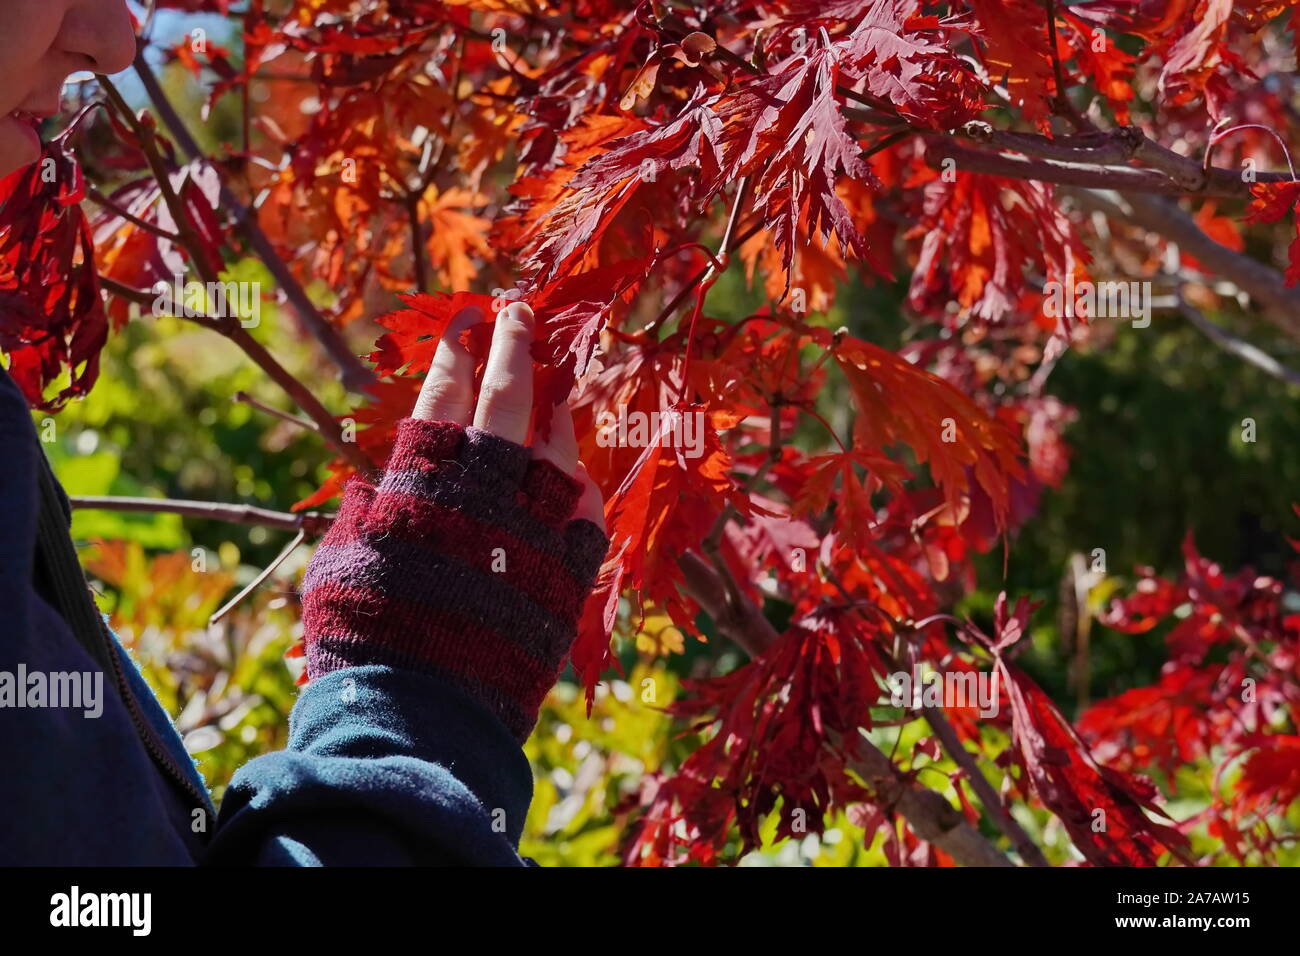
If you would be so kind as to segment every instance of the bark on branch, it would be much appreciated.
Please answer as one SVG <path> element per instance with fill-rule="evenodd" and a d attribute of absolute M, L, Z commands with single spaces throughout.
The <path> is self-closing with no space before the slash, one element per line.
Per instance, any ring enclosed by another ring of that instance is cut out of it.
<path fill-rule="evenodd" d="M 142 513 L 170 513 L 212 520 L 290 530 L 299 530 L 310 536 L 317 536 L 327 531 L 335 515 L 317 512 L 287 513 L 251 506 L 178 499 L 118 496 L 70 496 L 69 500 L 73 510 L 101 510 Z"/>
<path fill-rule="evenodd" d="M 1150 139 L 1137 126 L 1053 138 L 1022 132 L 998 130 L 983 121 L 973 121 L 962 127 L 961 134 L 975 142 L 1023 155 L 1014 156 L 966 147 L 951 141 L 946 134 L 927 132 L 927 136 L 943 138 L 948 141 L 936 148 L 940 161 L 947 155 L 957 160 L 958 168 L 1018 178 L 1111 189 L 1136 189 L 1158 193 L 1249 198 L 1251 185 L 1239 170 L 1203 165 L 1194 158 L 1184 156 Z M 1253 182 L 1290 182 L 1292 175 L 1280 172 L 1255 172 Z M 1149 168 L 1129 166 L 1132 161 Z"/>
<path fill-rule="evenodd" d="M 1199 187 L 1174 179 L 1161 170 L 1122 165 L 1099 164 L 1088 160 L 1083 161 L 1026 157 L 971 148 L 947 141 L 943 146 L 926 151 L 927 164 L 941 169 L 945 159 L 953 160 L 957 169 L 962 171 L 1059 184 L 1128 192 L 1176 195 L 1193 194 L 1218 197 L 1242 196 L 1247 190 L 1238 187 L 1239 180 L 1226 180 L 1218 176 Z M 1270 179 L 1281 174 L 1260 173 L 1259 180 Z"/>
<path fill-rule="evenodd" d="M 1300 386 L 1300 373 L 1285 365 L 1252 344 L 1237 337 L 1210 320 L 1199 310 L 1184 300 L 1179 301 L 1179 310 L 1203 334 L 1226 352 L 1253 365 L 1269 375 L 1293 386 Z"/>

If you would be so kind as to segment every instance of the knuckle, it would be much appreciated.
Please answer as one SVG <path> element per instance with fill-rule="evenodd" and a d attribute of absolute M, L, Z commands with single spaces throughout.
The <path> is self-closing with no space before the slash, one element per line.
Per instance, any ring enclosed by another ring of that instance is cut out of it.
<path fill-rule="evenodd" d="M 510 378 L 504 378 L 484 383 L 479 401 L 484 409 L 495 415 L 509 416 L 522 414 L 530 403 L 531 395 L 527 394 L 517 381 Z"/>
<path fill-rule="evenodd" d="M 454 380 L 447 378 L 431 378 L 426 380 L 422 390 L 420 398 L 421 404 L 427 407 L 432 406 L 444 406 L 459 407 L 468 405 L 472 396 L 469 388 Z"/>
<path fill-rule="evenodd" d="M 518 362 L 521 358 L 526 359 L 529 355 L 529 351 L 532 347 L 533 337 L 524 326 L 517 323 L 501 323 L 499 332 L 493 337 L 493 350 L 500 352 L 500 359 L 505 359 L 509 362 Z"/>

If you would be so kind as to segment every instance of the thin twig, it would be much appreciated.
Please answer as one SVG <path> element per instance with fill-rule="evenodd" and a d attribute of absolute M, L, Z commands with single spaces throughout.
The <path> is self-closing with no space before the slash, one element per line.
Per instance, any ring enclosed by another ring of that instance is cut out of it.
<path fill-rule="evenodd" d="M 915 133 L 911 127 L 906 127 L 883 136 L 871 145 L 862 151 L 859 158 L 866 159 L 892 146 Z"/>
<path fill-rule="evenodd" d="M 305 532 L 300 529 L 294 537 L 271 563 L 266 567 L 246 586 L 219 609 L 210 616 L 209 626 L 215 625 L 267 579 L 305 540 Z"/>
<path fill-rule="evenodd" d="M 712 261 L 700 270 L 682 287 L 656 317 L 641 330 L 647 335 L 652 335 L 694 292 L 699 283 L 706 280 L 714 266 Z M 764 228 L 762 216 L 758 220 L 740 234 L 731 239 L 728 246 L 720 247 L 719 256 L 726 256 Z"/>
<path fill-rule="evenodd" d="M 232 397 L 233 401 L 242 403 L 302 428 L 315 432 L 319 435 L 319 428 L 315 422 L 291 414 L 264 403 L 245 392 L 239 391 Z"/>
<path fill-rule="evenodd" d="M 98 277 L 99 284 L 107 292 L 143 306 L 152 306 L 157 297 L 153 292 L 128 286 L 101 273 Z"/>
<path fill-rule="evenodd" d="M 106 196 L 93 186 L 87 186 L 86 193 L 86 198 L 106 209 L 123 219 L 160 238 L 174 242 L 179 242 L 179 235 L 130 212 Z"/>
<path fill-rule="evenodd" d="M 741 177 L 737 184 L 732 207 L 720 245 L 720 253 L 718 257 L 710 256 L 710 263 L 703 278 L 699 283 L 696 294 L 696 302 L 687 332 L 686 349 L 682 372 L 682 383 L 679 398 L 683 403 L 687 400 L 689 392 L 689 370 L 694 340 L 694 334 L 696 322 L 702 312 L 709 291 L 719 278 L 726 270 L 730 262 L 730 247 L 733 234 L 742 209 L 744 205 L 748 187 L 748 177 Z"/>
<path fill-rule="evenodd" d="M 278 384 L 315 423 L 322 437 L 361 474 L 368 475 L 373 471 L 374 465 L 356 443 L 346 440 L 338 422 L 303 383 L 286 370 L 271 354 L 238 323 L 231 320 L 221 332 L 238 346 Z"/>
<path fill-rule="evenodd" d="M 1048 38 L 1056 88 L 1056 110 L 1069 119 L 1076 128 L 1083 128 L 1085 124 L 1083 119 L 1067 96 L 1064 69 L 1059 54 L 1054 0 L 1045 0 L 1046 15 Z"/>

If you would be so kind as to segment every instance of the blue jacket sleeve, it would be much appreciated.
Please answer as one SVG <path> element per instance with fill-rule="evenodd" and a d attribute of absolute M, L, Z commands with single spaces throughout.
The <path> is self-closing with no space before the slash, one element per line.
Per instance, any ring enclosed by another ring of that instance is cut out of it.
<path fill-rule="evenodd" d="M 237 772 L 225 795 L 206 863 L 213 865 L 467 865 L 526 866 L 517 849 L 532 791 L 532 771 L 517 741 L 491 712 L 450 684 L 434 676 L 376 665 L 345 668 L 320 677 L 304 688 L 291 714 L 287 748 L 252 760 Z"/>

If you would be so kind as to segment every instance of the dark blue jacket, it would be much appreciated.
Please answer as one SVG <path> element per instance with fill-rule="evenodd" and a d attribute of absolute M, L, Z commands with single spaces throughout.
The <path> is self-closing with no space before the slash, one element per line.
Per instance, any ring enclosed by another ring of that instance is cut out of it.
<path fill-rule="evenodd" d="M 174 728 L 129 656 L 96 615 L 97 635 L 76 632 L 35 566 L 41 469 L 48 468 L 24 399 L 7 374 L 0 370 L 0 658 L 0 865 L 190 865 L 451 864 L 522 865 L 516 849 L 533 789 L 530 765 L 504 725 L 480 704 L 434 676 L 379 666 L 350 667 L 319 678 L 302 690 L 291 716 L 287 749 L 254 759 L 236 773 L 216 819 L 205 786 Z M 13 706 L 33 698 L 12 693 L 21 674 L 27 676 L 29 691 L 52 674 L 102 674 L 102 714 L 89 717 L 85 708 Z M 59 491 L 60 521 L 67 527 L 66 500 Z"/>

